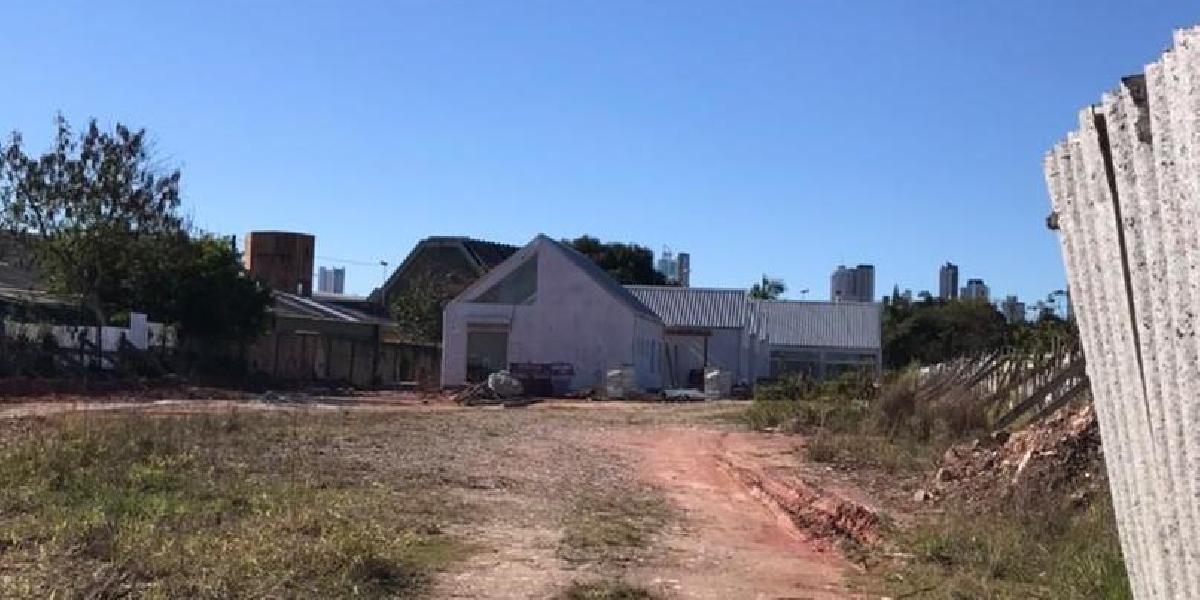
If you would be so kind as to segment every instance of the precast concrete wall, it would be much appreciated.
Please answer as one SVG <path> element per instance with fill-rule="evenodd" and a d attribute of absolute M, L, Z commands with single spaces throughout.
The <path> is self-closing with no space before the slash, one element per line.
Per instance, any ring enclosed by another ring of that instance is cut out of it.
<path fill-rule="evenodd" d="M 1045 156 L 1044 167 L 1067 274 L 1099 420 L 1120 536 L 1133 591 L 1137 598 L 1200 598 L 1200 340 L 1196 336 L 1200 311 L 1200 27 L 1176 32 L 1173 47 L 1140 75 L 1123 78 L 1117 88 L 1079 113 L 1079 127 Z"/>

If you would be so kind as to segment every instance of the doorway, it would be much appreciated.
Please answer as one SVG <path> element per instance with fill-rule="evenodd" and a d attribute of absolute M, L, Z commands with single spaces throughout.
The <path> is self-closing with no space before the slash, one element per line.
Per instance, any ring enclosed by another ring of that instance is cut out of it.
<path fill-rule="evenodd" d="M 492 373 L 507 368 L 508 330 L 494 327 L 480 328 L 468 328 L 466 355 L 466 373 L 467 381 L 471 383 L 482 382 Z"/>

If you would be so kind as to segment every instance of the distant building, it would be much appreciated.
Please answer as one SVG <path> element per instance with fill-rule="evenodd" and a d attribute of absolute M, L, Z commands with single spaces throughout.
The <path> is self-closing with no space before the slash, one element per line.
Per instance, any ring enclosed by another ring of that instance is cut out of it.
<path fill-rule="evenodd" d="M 958 290 L 959 273 L 957 265 L 947 262 L 939 268 L 939 298 L 942 300 L 953 300 L 958 298 Z"/>
<path fill-rule="evenodd" d="M 656 270 L 664 276 L 667 284 L 685 287 L 690 287 L 690 254 L 681 252 L 675 255 L 669 248 L 664 248 L 662 253 L 656 264 Z"/>
<path fill-rule="evenodd" d="M 850 269 L 841 264 L 831 275 L 830 299 L 835 302 L 843 301 L 848 302 L 874 302 L 875 274 L 873 265 L 862 264 Z"/>
<path fill-rule="evenodd" d="M 1007 322 L 1011 325 L 1019 324 L 1025 322 L 1026 304 L 1019 301 L 1017 296 L 1013 295 L 1009 295 L 1001 304 L 1000 308 Z"/>
<path fill-rule="evenodd" d="M 318 278 L 317 291 L 321 293 L 332 294 L 345 294 L 345 268 L 339 267 L 333 268 L 321 266 L 318 270 Z"/>
<path fill-rule="evenodd" d="M 961 289 L 961 298 L 965 300 L 974 300 L 989 301 L 990 296 L 989 289 L 982 279 L 968 279 L 966 286 Z"/>
<path fill-rule="evenodd" d="M 682 287 L 690 287 L 690 254 L 682 252 L 677 255 L 677 283 Z"/>

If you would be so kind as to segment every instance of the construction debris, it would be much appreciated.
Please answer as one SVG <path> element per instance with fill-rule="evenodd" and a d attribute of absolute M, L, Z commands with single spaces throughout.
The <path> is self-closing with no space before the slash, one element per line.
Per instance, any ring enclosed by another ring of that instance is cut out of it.
<path fill-rule="evenodd" d="M 966 444 L 957 445 L 947 450 L 938 469 L 925 489 L 917 493 L 923 501 L 933 498 L 955 498 L 971 504 L 988 505 L 1001 501 L 1041 496 L 1057 492 L 1068 496 L 1087 497 L 1102 478 L 1103 473 L 1099 432 L 1093 407 L 1089 402 L 1062 408 L 1048 417 L 1012 434 L 1002 431 Z"/>
<path fill-rule="evenodd" d="M 507 399 L 522 396 L 524 392 L 524 388 L 520 380 L 519 380 L 506 370 L 502 370 L 489 374 L 487 381 L 487 386 L 496 396 L 503 399 Z"/>

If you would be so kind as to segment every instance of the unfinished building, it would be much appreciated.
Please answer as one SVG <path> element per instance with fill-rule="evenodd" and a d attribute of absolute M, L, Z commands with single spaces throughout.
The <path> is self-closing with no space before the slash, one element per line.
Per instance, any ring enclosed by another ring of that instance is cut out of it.
<path fill-rule="evenodd" d="M 801 373 L 818 380 L 855 369 L 878 376 L 881 366 L 880 307 L 877 303 L 764 301 L 753 300 L 745 289 L 684 288 L 664 286 L 622 286 L 593 262 L 565 244 L 540 236 L 466 289 L 445 309 L 442 354 L 442 385 L 457 386 L 481 380 L 494 371 L 537 365 L 571 374 L 568 388 L 599 387 L 609 369 L 632 368 L 638 387 L 647 391 L 669 388 L 704 388 L 704 370 L 714 367 L 728 374 L 728 381 L 751 384 L 765 378 Z"/>
<path fill-rule="evenodd" d="M 489 373 L 518 364 L 570 364 L 569 389 L 602 386 L 606 371 L 616 366 L 632 366 L 638 385 L 644 389 L 661 388 L 660 356 L 664 325 L 657 315 L 588 258 L 557 240 L 541 235 L 468 287 L 445 308 L 444 319 L 441 378 L 443 386 L 458 386 L 485 378 Z"/>

